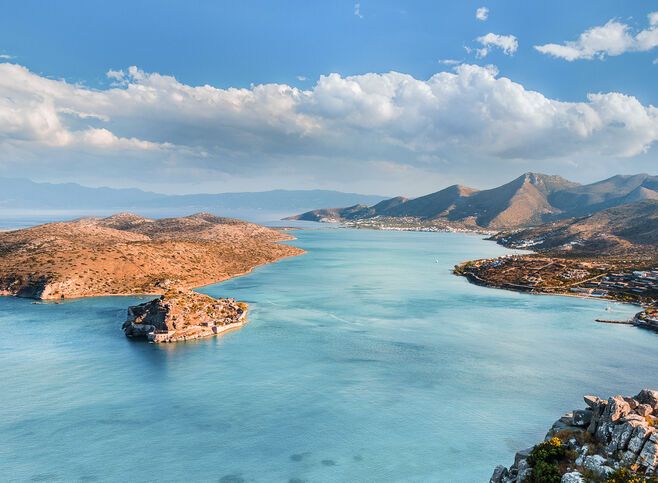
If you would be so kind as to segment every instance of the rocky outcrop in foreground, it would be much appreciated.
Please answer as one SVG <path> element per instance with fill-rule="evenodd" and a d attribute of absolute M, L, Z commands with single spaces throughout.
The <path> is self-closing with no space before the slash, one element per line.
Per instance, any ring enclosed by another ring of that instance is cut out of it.
<path fill-rule="evenodd" d="M 173 342 L 197 339 L 214 335 L 242 326 L 246 320 L 247 304 L 230 299 L 216 299 L 209 296 L 190 291 L 176 290 L 170 290 L 157 299 L 139 305 L 128 307 L 128 317 L 122 328 L 127 337 L 144 338 L 155 343 Z"/>
<path fill-rule="evenodd" d="M 517 453 L 513 465 L 509 468 L 497 466 L 489 483 L 517 483 L 521 482 L 564 483 L 593 482 L 627 483 L 658 482 L 658 391 L 644 389 L 635 397 L 613 396 L 606 400 L 590 395 L 583 397 L 587 407 L 566 414 L 552 425 L 543 443 Z"/>

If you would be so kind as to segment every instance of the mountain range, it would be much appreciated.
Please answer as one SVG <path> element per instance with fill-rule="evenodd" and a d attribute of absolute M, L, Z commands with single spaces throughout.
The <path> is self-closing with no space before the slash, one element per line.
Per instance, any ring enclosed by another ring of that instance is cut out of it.
<path fill-rule="evenodd" d="M 373 204 L 386 199 L 382 196 L 358 194 L 327 190 L 277 190 L 261 192 L 233 192 L 214 194 L 169 195 L 145 191 L 138 189 L 92 188 L 73 183 L 42 183 L 20 178 L 0 178 L 0 213 L 7 213 L 12 210 L 68 210 L 90 214 L 101 212 L 129 211 L 141 211 L 146 213 L 187 214 L 200 211 L 209 211 L 218 214 L 236 216 L 249 219 L 276 219 L 320 206 L 334 206 L 356 204 Z"/>
<path fill-rule="evenodd" d="M 570 181 L 561 177 L 536 173 L 526 173 L 510 182 L 492 189 L 480 190 L 459 185 L 454 185 L 433 193 L 413 199 L 397 197 L 381 201 L 373 205 L 356 204 L 345 208 L 326 208 L 313 210 L 289 218 L 299 220 L 336 222 L 343 221 L 376 220 L 381 219 L 393 222 L 408 219 L 475 229 L 503 230 L 534 226 L 553 221 L 589 215 L 610 208 L 647 200 L 658 200 L 658 177 L 646 174 L 630 175 L 618 175 L 599 182 L 584 185 Z"/>
<path fill-rule="evenodd" d="M 635 259 L 639 255 L 647 255 L 654 259 L 658 251 L 658 199 L 645 199 L 601 210 L 591 215 L 546 223 L 539 226 L 498 233 L 492 238 L 502 244 L 512 248 L 530 248 L 535 251 L 563 255 L 594 257 L 602 255 L 630 256 Z"/>

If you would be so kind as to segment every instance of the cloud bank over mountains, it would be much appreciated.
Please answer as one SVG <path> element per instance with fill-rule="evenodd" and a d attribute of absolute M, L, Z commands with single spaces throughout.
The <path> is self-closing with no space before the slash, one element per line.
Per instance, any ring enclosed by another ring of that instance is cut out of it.
<path fill-rule="evenodd" d="M 126 176 L 126 170 L 139 170 L 153 182 L 173 183 L 183 175 L 190 180 L 259 178 L 276 182 L 287 179 L 314 188 L 322 180 L 342 188 L 355 186 L 337 181 L 369 175 L 376 182 L 421 181 L 440 174 L 462 180 L 466 172 L 498 165 L 509 169 L 500 176 L 525 170 L 525 160 L 542 160 L 544 167 L 591 159 L 614 166 L 619 160 L 644 154 L 658 138 L 658 108 L 642 104 L 637 98 L 615 92 L 590 94 L 581 102 L 565 102 L 547 97 L 498 74 L 495 66 L 459 65 L 451 72 L 441 72 L 423 81 L 398 72 L 343 77 L 335 73 L 320 77 L 316 84 L 306 90 L 283 84 L 254 85 L 249 88 L 225 88 L 186 85 L 171 76 L 145 72 L 135 67 L 107 73 L 114 86 L 100 90 L 45 77 L 14 63 L 0 63 L 0 174 L 61 173 L 67 170 L 89 172 L 109 180 Z"/>

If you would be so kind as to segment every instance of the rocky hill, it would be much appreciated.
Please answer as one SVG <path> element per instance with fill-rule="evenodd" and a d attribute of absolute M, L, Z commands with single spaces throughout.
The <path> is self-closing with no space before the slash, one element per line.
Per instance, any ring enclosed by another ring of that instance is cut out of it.
<path fill-rule="evenodd" d="M 498 466 L 494 471 L 489 483 L 550 483 L 554 482 L 569 483 L 599 482 L 620 483 L 658 482 L 658 391 L 644 389 L 634 397 L 616 396 L 604 399 L 589 395 L 583 397 L 587 407 L 569 412 L 555 422 L 542 443 L 517 453 L 514 462 L 509 468 Z"/>
<path fill-rule="evenodd" d="M 589 256 L 611 255 L 615 256 L 642 255 L 654 257 L 658 254 L 658 200 L 644 200 L 603 210 L 592 215 L 545 224 L 537 227 L 510 232 L 503 232 L 493 237 L 503 245 L 516 248 L 527 248 L 556 255 Z"/>
<path fill-rule="evenodd" d="M 557 176 L 550 176 L 533 173 L 527 173 L 511 182 L 496 188 L 477 192 L 465 199 L 448 216 L 450 220 L 457 221 L 472 217 L 476 225 L 482 227 L 496 229 L 513 226 L 524 226 L 538 224 L 561 212 L 549 203 L 548 197 L 560 190 L 576 186 L 576 184 Z"/>
<path fill-rule="evenodd" d="M 122 328 L 126 336 L 133 338 L 143 338 L 156 343 L 176 342 L 186 340 L 191 340 L 215 335 L 232 329 L 241 327 L 245 320 L 247 312 L 247 304 L 230 299 L 215 299 L 209 296 L 190 291 L 177 290 L 169 290 L 159 298 L 136 306 L 128 307 L 128 317 Z"/>
<path fill-rule="evenodd" d="M 400 203 L 391 209 L 387 210 L 385 215 L 394 217 L 401 216 L 409 216 L 424 219 L 432 219 L 448 215 L 462 201 L 477 191 L 471 188 L 459 185 L 454 185 L 434 193 L 410 200 L 404 199 L 404 202 Z"/>
<path fill-rule="evenodd" d="M 455 185 L 425 196 L 413 199 L 398 197 L 371 206 L 357 205 L 346 208 L 335 208 L 314 210 L 289 218 L 294 219 L 316 221 L 354 221 L 384 218 L 387 223 L 394 223 L 396 219 L 411 219 L 434 222 L 438 225 L 477 229 L 500 230 L 539 225 L 546 222 L 586 215 L 610 208 L 640 201 L 658 199 L 658 177 L 644 174 L 631 176 L 616 176 L 603 181 L 586 185 L 580 185 L 560 177 L 534 173 L 527 173 L 510 182 L 495 188 L 481 191 L 463 186 Z"/>
<path fill-rule="evenodd" d="M 557 208 L 574 216 L 590 214 L 608 208 L 646 199 L 658 199 L 658 176 L 652 176 L 644 174 L 636 175 L 618 175 L 605 180 L 587 185 L 577 186 L 553 193 L 549 198 L 550 203 Z"/>
<path fill-rule="evenodd" d="M 89 218 L 68 222 L 51 223 L 26 229 L 0 233 L 0 294 L 49 299 L 107 295 L 144 294 L 162 294 L 170 287 L 191 288 L 223 280 L 247 272 L 256 266 L 303 253 L 300 249 L 276 242 L 293 239 L 285 233 L 254 224 L 203 213 L 181 218 L 151 219 L 125 213 L 105 218 Z"/>

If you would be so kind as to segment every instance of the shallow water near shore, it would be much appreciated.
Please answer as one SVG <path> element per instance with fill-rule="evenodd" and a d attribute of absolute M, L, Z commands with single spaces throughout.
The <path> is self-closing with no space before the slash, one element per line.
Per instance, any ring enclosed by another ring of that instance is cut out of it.
<path fill-rule="evenodd" d="M 40 304 L 13 298 L 0 298 L 0 366 L 0 473 L 3 481 L 319 481 L 487 481 L 496 464 L 511 464 L 515 452 L 540 440 L 555 419 L 571 408 L 582 407 L 582 394 L 636 393 L 641 387 L 658 387 L 658 335 L 634 327 L 594 323 L 595 318 L 629 318 L 638 308 L 616 304 L 612 313 L 605 311 L 607 302 L 566 297 L 536 296 L 474 286 L 449 271 L 459 261 L 503 254 L 507 250 L 472 235 L 440 233 L 407 233 L 336 229 L 298 231 L 294 243 L 310 253 L 256 269 L 249 275 L 200 289 L 213 296 L 230 296 L 250 303 L 249 325 L 217 338 L 172 345 L 154 345 L 127 340 L 119 330 L 128 305 L 141 301 L 136 297 L 109 297 Z"/>

